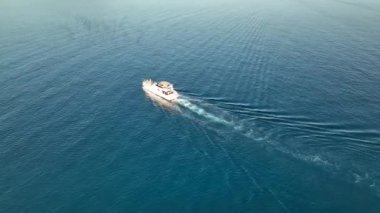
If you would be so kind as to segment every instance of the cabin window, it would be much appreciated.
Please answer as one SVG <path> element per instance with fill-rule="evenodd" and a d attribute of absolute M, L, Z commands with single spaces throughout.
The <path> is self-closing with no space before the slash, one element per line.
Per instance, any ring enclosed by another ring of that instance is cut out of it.
<path fill-rule="evenodd" d="M 165 95 L 169 95 L 173 93 L 173 91 L 168 91 L 164 92 L 164 91 L 163 92 Z"/>

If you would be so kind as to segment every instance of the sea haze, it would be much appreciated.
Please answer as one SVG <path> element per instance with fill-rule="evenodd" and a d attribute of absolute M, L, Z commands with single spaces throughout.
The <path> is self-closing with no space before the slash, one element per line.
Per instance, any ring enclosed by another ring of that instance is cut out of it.
<path fill-rule="evenodd" d="M 380 2 L 373 0 L 202 0 L 96 0 L 51 0 L 3 0 L 0 4 L 0 212 L 380 212 Z M 145 95 L 141 87 L 142 79 L 171 81 L 182 96 L 178 104 L 174 106 Z"/>

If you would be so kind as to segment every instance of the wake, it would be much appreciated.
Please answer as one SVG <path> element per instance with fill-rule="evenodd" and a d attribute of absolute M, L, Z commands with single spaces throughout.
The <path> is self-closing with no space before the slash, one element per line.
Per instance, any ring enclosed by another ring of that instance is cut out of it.
<path fill-rule="evenodd" d="M 268 146 L 295 159 L 315 165 L 335 174 L 344 174 L 349 181 L 356 183 L 364 182 L 362 184 L 368 184 L 372 191 L 378 196 L 380 196 L 380 191 L 377 180 L 372 178 L 368 173 L 360 174 L 349 172 L 347 172 L 344 166 L 334 161 L 331 162 L 325 155 L 321 155 L 318 153 L 304 153 L 293 149 L 287 146 L 272 138 L 270 133 L 266 132 L 260 131 L 260 124 L 256 124 L 256 122 L 242 120 L 228 112 L 212 104 L 206 102 L 202 100 L 190 98 L 182 95 L 181 98 L 177 100 L 177 104 L 183 109 L 181 111 L 184 116 L 192 120 L 195 120 L 202 124 L 207 128 L 215 131 L 219 134 L 223 134 L 224 135 L 230 131 L 240 134 L 264 146 Z"/>
<path fill-rule="evenodd" d="M 335 166 L 320 156 L 315 154 L 305 154 L 292 150 L 275 140 L 272 140 L 270 136 L 264 132 L 260 131 L 260 129 L 252 120 L 248 122 L 237 118 L 226 111 L 204 101 L 190 98 L 182 95 L 181 98 L 177 100 L 177 104 L 183 108 L 187 109 L 189 111 L 182 111 L 182 115 L 192 120 L 196 120 L 201 123 L 206 127 L 214 130 L 219 133 L 223 132 L 226 133 L 231 130 L 236 133 L 240 134 L 262 145 L 271 147 L 294 158 L 314 164 L 322 166 L 326 168 L 331 168 Z"/>
<path fill-rule="evenodd" d="M 218 108 L 211 104 L 208 104 L 200 100 L 193 99 L 183 96 L 177 100 L 178 104 L 192 113 L 196 115 L 195 117 L 192 115 L 184 113 L 188 117 L 195 119 L 197 118 L 206 123 L 212 124 L 219 124 L 233 129 L 242 132 L 252 132 L 252 130 L 245 127 L 245 125 L 236 118 L 224 110 Z"/>
<path fill-rule="evenodd" d="M 223 118 L 217 116 L 211 113 L 206 111 L 206 110 L 199 106 L 190 102 L 189 100 L 181 98 L 177 100 L 177 103 L 182 106 L 197 114 L 198 115 L 210 120 L 210 121 L 218 123 L 223 124 L 230 126 L 233 126 L 234 123 Z"/>

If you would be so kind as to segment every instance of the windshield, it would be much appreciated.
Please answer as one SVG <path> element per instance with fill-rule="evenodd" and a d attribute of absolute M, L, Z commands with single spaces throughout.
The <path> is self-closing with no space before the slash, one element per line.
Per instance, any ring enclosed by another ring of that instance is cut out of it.
<path fill-rule="evenodd" d="M 169 95 L 173 93 L 173 91 L 168 91 L 164 92 L 164 94 Z"/>

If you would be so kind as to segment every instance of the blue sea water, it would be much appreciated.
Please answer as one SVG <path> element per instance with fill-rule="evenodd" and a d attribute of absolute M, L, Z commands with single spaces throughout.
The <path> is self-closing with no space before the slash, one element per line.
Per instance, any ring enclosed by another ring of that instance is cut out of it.
<path fill-rule="evenodd" d="M 380 212 L 380 2 L 373 0 L 227 0 L 185 1 L 163 0 L 88 0 L 46 1 L 3 0 L 0 4 L 0 212 Z M 182 95 L 179 105 L 170 105 L 145 95 L 141 88 L 141 81 L 148 78 L 171 81 Z"/>

